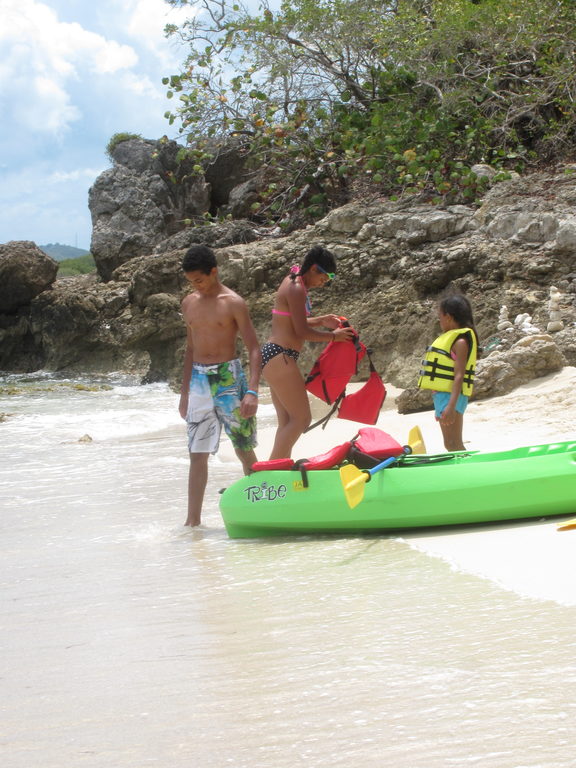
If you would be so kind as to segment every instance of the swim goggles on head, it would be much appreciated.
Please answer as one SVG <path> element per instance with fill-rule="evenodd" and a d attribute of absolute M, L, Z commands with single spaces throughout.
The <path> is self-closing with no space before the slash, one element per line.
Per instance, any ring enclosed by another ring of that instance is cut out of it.
<path fill-rule="evenodd" d="M 326 275 L 328 275 L 327 276 L 329 280 L 333 280 L 335 277 L 336 273 L 334 272 L 330 272 L 323 269 L 320 265 L 316 264 L 315 265 L 317 270 Z"/>

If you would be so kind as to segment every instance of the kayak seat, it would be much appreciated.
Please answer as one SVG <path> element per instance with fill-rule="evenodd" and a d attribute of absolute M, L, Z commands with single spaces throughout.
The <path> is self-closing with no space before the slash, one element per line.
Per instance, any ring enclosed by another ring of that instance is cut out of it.
<path fill-rule="evenodd" d="M 273 471 L 298 469 L 313 470 L 320 470 L 329 469 L 337 466 L 345 460 L 353 441 L 349 441 L 337 446 L 322 454 L 309 458 L 300 459 L 296 461 L 290 458 L 284 458 L 272 460 L 255 462 L 251 468 L 253 472 L 262 471 Z"/>
<path fill-rule="evenodd" d="M 295 461 L 290 458 L 284 458 L 255 462 L 252 466 L 252 471 L 271 471 L 302 470 L 309 471 L 330 469 L 337 467 L 345 461 L 356 464 L 356 460 L 369 463 L 368 469 L 384 459 L 403 454 L 403 446 L 387 433 L 375 427 L 366 427 L 360 429 L 358 433 L 353 439 L 338 445 L 323 453 L 309 458 L 305 458 Z"/>
<path fill-rule="evenodd" d="M 371 427 L 366 427 L 360 429 L 356 437 L 354 438 L 347 458 L 350 463 L 354 464 L 360 469 L 370 469 L 385 459 L 401 455 L 404 451 L 404 447 L 391 436 L 379 428 Z"/>
<path fill-rule="evenodd" d="M 300 471 L 304 488 L 309 486 L 307 474 L 309 471 L 326 470 L 338 467 L 345 462 L 353 463 L 360 469 L 370 469 L 385 459 L 401 455 L 404 451 L 403 446 L 387 433 L 375 427 L 366 427 L 360 429 L 357 435 L 352 439 L 336 446 L 324 453 L 295 461 L 290 458 L 285 458 L 255 462 L 252 466 L 252 472 L 267 471 Z"/>
<path fill-rule="evenodd" d="M 274 459 L 276 460 L 258 461 L 253 463 L 251 468 L 252 472 L 263 471 L 273 471 L 290 470 L 294 468 L 295 463 L 293 459 L 289 458 Z"/>
<path fill-rule="evenodd" d="M 325 470 L 337 467 L 346 460 L 353 441 L 348 441 L 337 446 L 322 454 L 309 458 L 300 459 L 295 461 L 290 458 L 255 462 L 252 466 L 252 472 L 263 471 L 296 470 L 300 472 L 304 488 L 309 487 L 308 479 L 307 475 L 308 471 Z"/>
<path fill-rule="evenodd" d="M 298 466 L 308 470 L 322 470 L 336 467 L 346 460 L 352 443 L 351 440 L 334 447 L 325 453 L 306 459 L 302 459 L 296 462 Z"/>

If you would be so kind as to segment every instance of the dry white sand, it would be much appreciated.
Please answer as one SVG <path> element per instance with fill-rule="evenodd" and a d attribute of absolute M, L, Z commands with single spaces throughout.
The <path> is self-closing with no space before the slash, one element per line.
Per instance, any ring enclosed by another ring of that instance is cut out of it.
<path fill-rule="evenodd" d="M 404 539 L 412 546 L 450 562 L 455 568 L 479 575 L 527 597 L 552 600 L 567 605 L 576 605 L 576 530 L 559 532 L 556 519 L 460 529 L 443 529 L 421 535 L 417 533 L 404 535 Z M 538 379 L 504 396 L 471 403 L 464 416 L 464 443 L 470 449 L 501 450 L 518 446 L 576 439 L 574 420 L 576 416 L 576 367 L 566 367 L 561 372 Z M 420 426 L 429 454 L 444 451 L 440 429 L 436 422 L 432 411 L 408 415 L 398 415 L 394 401 L 400 391 L 387 384 L 388 394 L 377 425 L 404 443 L 411 426 Z M 333 418 L 325 429 L 317 428 L 300 439 L 293 453 L 294 458 L 308 457 L 320 453 L 352 437 L 361 425 Z M 274 427 L 259 429 L 259 457 L 268 457 L 272 443 Z M 326 405 L 312 397 L 314 419 L 326 412 Z M 262 403 L 269 403 L 264 389 Z"/>

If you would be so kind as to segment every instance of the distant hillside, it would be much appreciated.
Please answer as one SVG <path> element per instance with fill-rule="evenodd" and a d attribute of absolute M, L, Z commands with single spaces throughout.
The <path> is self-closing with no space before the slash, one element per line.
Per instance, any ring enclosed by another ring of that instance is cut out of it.
<path fill-rule="evenodd" d="M 73 258 L 78 258 L 87 255 L 89 251 L 70 246 L 57 243 L 52 244 L 40 245 L 39 248 L 58 262 Z"/>

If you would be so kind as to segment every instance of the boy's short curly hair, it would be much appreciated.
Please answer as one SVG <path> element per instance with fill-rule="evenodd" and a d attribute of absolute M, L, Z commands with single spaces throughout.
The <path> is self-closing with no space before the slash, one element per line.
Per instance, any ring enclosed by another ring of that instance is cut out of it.
<path fill-rule="evenodd" d="M 204 274 L 209 274 L 213 268 L 217 267 L 217 261 L 214 252 L 208 246 L 202 245 L 192 245 L 185 254 L 182 260 L 182 268 L 184 272 L 200 271 Z"/>

